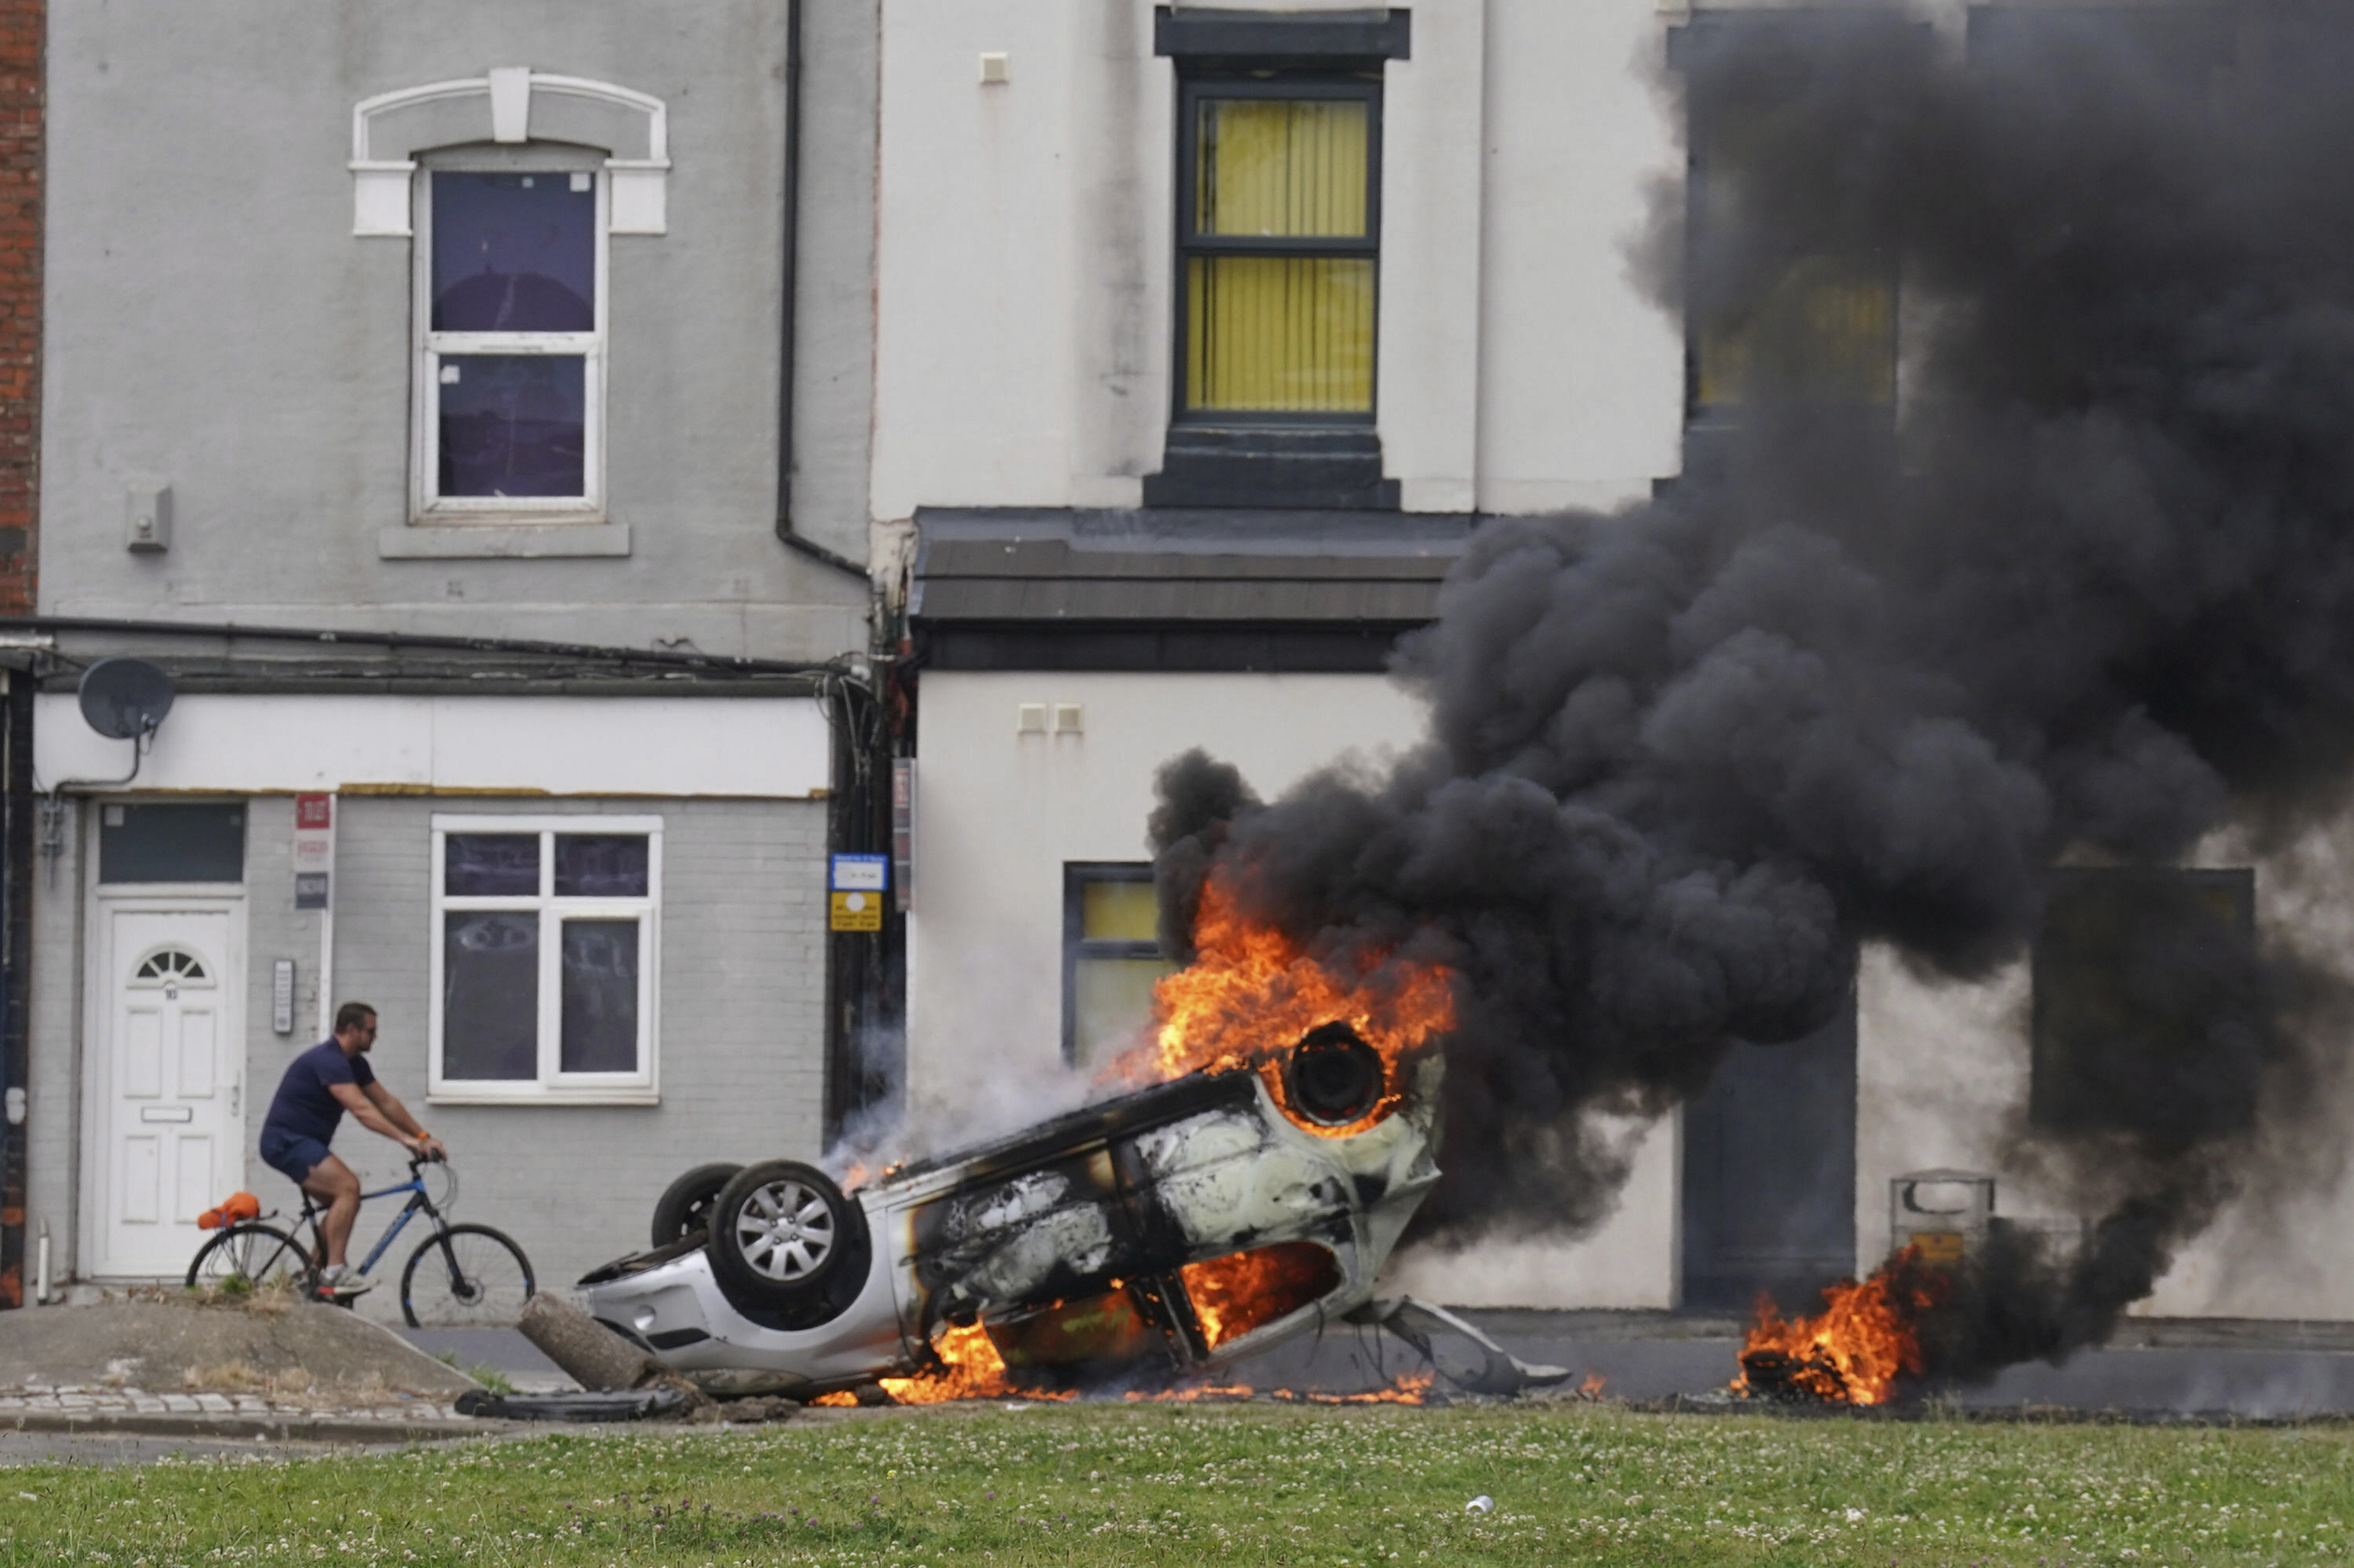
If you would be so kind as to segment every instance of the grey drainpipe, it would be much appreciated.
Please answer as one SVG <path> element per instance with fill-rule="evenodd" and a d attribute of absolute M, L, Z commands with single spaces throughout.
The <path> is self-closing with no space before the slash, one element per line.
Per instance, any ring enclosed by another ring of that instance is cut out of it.
<path fill-rule="evenodd" d="M 804 556 L 867 582 L 866 567 L 798 533 L 793 523 L 792 500 L 795 355 L 801 101 L 801 0 L 788 0 L 786 83 L 788 96 L 784 146 L 782 281 L 780 343 L 779 418 L 776 532 L 780 543 Z"/>

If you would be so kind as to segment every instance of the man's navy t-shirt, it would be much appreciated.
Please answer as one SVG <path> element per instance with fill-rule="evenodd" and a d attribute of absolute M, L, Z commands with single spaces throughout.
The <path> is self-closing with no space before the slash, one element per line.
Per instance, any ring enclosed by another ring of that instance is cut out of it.
<path fill-rule="evenodd" d="M 345 1109 L 330 1091 L 330 1085 L 349 1083 L 365 1089 L 376 1077 L 364 1055 L 348 1056 L 332 1037 L 299 1054 L 287 1067 L 263 1124 L 264 1133 L 274 1131 L 310 1137 L 330 1144 Z"/>

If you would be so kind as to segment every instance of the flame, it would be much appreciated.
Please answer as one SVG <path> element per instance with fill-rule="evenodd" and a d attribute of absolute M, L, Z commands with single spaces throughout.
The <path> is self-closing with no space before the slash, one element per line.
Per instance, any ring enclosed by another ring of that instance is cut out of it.
<path fill-rule="evenodd" d="M 877 1381 L 895 1402 L 905 1404 L 924 1404 L 1017 1395 L 1027 1398 L 1066 1398 L 1070 1396 L 1018 1390 L 1007 1380 L 1005 1361 L 980 1321 L 963 1327 L 945 1326 L 932 1341 L 938 1365 L 907 1378 L 884 1378 Z"/>
<path fill-rule="evenodd" d="M 1154 1391 L 1130 1390 L 1124 1392 L 1121 1397 L 1126 1403 L 1181 1403 L 1240 1401 L 1253 1398 L 1257 1391 L 1250 1384 L 1196 1384 Z"/>
<path fill-rule="evenodd" d="M 1312 1393 L 1301 1397 L 1310 1404 L 1423 1404 L 1435 1380 L 1434 1374 L 1426 1372 L 1400 1374 L 1388 1387 L 1350 1394 L 1327 1394 Z M 1291 1397 L 1283 1391 L 1278 1391 L 1278 1397 Z"/>
<path fill-rule="evenodd" d="M 854 1159 L 849 1162 L 839 1181 L 838 1184 L 845 1194 L 856 1191 L 876 1181 L 888 1181 L 906 1166 L 904 1159 L 883 1165 L 878 1171 L 862 1160 Z"/>
<path fill-rule="evenodd" d="M 1844 1281 L 1823 1291 L 1826 1310 L 1812 1319 L 1782 1319 L 1769 1298 L 1761 1296 L 1755 1321 L 1739 1355 L 1743 1371 L 1730 1387 L 1742 1397 L 1801 1393 L 1830 1404 L 1873 1405 L 1890 1401 L 1901 1378 L 1918 1375 L 1925 1369 L 1914 1326 L 1921 1313 L 1935 1304 L 1937 1293 L 1930 1277 L 1918 1268 L 1916 1249 L 1907 1246 L 1863 1282 Z"/>
<path fill-rule="evenodd" d="M 1349 1394 L 1338 1394 L 1312 1392 L 1302 1393 L 1281 1388 L 1265 1391 L 1267 1397 L 1280 1402 L 1327 1404 L 1424 1404 L 1436 1379 L 1431 1372 L 1400 1374 L 1384 1387 Z M 1121 1396 L 1126 1403 L 1180 1403 L 1246 1401 L 1259 1396 L 1261 1391 L 1247 1383 L 1193 1384 L 1157 1391 L 1129 1390 Z"/>
<path fill-rule="evenodd" d="M 1157 982 L 1154 991 L 1155 1029 L 1112 1065 L 1111 1075 L 1141 1081 L 1172 1079 L 1199 1070 L 1219 1071 L 1259 1065 L 1278 1105 L 1288 1108 L 1277 1061 L 1310 1030 L 1334 1022 L 1349 1023 L 1384 1062 L 1388 1090 L 1381 1104 L 1352 1126 L 1310 1129 L 1342 1137 L 1386 1116 L 1401 1088 L 1400 1058 L 1453 1027 L 1455 1012 L 1451 973 L 1437 964 L 1397 960 L 1380 951 L 1359 956 L 1353 974 L 1336 973 L 1273 927 L 1252 924 L 1245 916 L 1227 873 L 1218 872 L 1204 885 L 1193 929 L 1196 957 L 1193 965 Z"/>
<path fill-rule="evenodd" d="M 1211 1351 L 1305 1306 L 1329 1293 L 1341 1282 L 1337 1264 L 1329 1249 L 1312 1243 L 1292 1241 L 1182 1266 L 1178 1271 L 1206 1344 Z"/>
<path fill-rule="evenodd" d="M 1431 1372 L 1402 1373 L 1384 1387 L 1345 1394 L 1309 1392 L 1304 1393 L 1282 1388 L 1263 1391 L 1247 1383 L 1189 1384 L 1155 1390 L 1128 1390 L 1119 1396 L 1126 1403 L 1244 1402 L 1262 1395 L 1279 1402 L 1318 1404 L 1425 1404 L 1436 1379 Z M 899 1404 L 917 1404 L 993 1398 L 1068 1401 L 1080 1397 L 1072 1393 L 1017 1389 L 1004 1383 L 1002 1361 L 993 1379 L 979 1373 L 979 1367 L 993 1355 L 993 1350 L 975 1359 L 972 1376 L 955 1370 L 925 1377 L 881 1380 L 882 1385 Z M 818 1407 L 854 1408 L 860 1403 L 853 1392 L 841 1390 L 811 1397 L 806 1404 Z M 974 1330 L 949 1330 L 943 1340 L 958 1334 L 970 1335 Z"/>

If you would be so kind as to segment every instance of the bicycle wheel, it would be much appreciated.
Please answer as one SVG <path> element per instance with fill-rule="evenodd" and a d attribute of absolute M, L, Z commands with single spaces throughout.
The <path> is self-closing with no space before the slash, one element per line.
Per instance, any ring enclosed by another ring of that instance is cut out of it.
<path fill-rule="evenodd" d="M 409 1327 L 513 1327 L 535 1287 L 532 1269 L 521 1248 L 502 1232 L 478 1224 L 455 1224 L 426 1238 L 408 1257 L 401 1278 L 401 1305 Z"/>
<path fill-rule="evenodd" d="M 192 1262 L 185 1282 L 188 1289 L 207 1288 L 233 1294 L 259 1288 L 290 1288 L 307 1298 L 313 1287 L 314 1272 L 312 1261 L 292 1234 L 270 1225 L 247 1220 L 229 1226 L 203 1245 Z"/>

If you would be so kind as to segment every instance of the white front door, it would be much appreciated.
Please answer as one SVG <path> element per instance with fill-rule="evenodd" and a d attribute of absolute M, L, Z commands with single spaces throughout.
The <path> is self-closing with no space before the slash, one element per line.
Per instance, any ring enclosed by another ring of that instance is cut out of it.
<path fill-rule="evenodd" d="M 243 1037 L 239 1017 L 242 976 L 233 904 L 191 900 L 188 907 L 101 906 L 102 1021 L 92 1043 L 97 1109 L 94 1184 L 97 1254 L 91 1272 L 106 1277 L 178 1277 L 205 1237 L 194 1222 L 244 1182 Z"/>

